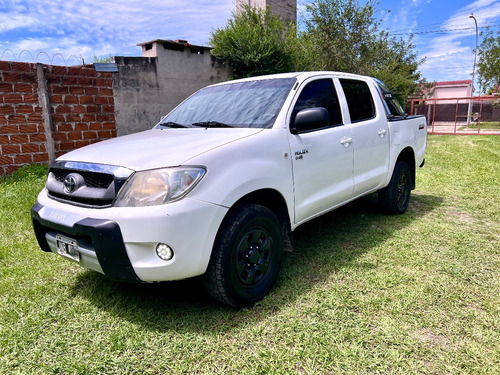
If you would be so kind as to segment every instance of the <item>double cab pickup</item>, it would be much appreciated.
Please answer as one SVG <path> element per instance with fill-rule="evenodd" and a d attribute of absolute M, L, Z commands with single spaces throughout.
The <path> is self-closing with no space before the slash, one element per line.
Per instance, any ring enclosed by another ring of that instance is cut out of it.
<path fill-rule="evenodd" d="M 42 250 L 58 254 L 85 267 L 102 273 L 112 280 L 150 282 L 184 279 L 201 275 L 208 293 L 218 301 L 234 307 L 250 306 L 267 295 L 278 277 L 283 251 L 292 249 L 292 232 L 303 223 L 367 194 L 377 192 L 382 210 L 394 214 L 404 213 L 408 206 L 417 168 L 423 165 L 427 138 L 426 118 L 408 115 L 382 81 L 370 77 L 334 72 L 305 72 L 264 76 L 220 83 L 199 90 L 166 115 L 153 129 L 89 145 L 61 156 L 50 166 L 46 184 L 31 212 L 36 237 Z"/>

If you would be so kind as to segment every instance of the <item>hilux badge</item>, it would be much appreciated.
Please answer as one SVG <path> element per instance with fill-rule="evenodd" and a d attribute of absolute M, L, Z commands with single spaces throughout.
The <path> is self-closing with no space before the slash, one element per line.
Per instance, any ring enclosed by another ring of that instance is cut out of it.
<path fill-rule="evenodd" d="M 64 189 L 66 193 L 71 193 L 75 191 L 77 186 L 77 180 L 74 175 L 69 174 L 71 175 L 66 176 L 63 183 Z"/>

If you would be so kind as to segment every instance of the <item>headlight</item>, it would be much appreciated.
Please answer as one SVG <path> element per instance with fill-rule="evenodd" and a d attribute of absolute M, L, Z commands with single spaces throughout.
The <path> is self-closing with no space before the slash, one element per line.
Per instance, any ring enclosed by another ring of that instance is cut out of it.
<path fill-rule="evenodd" d="M 118 207 L 137 207 L 158 205 L 178 200 L 182 198 L 194 188 L 204 175 L 206 170 L 200 167 L 175 167 L 144 171 L 134 173 L 121 189 L 116 198 L 114 205 Z"/>

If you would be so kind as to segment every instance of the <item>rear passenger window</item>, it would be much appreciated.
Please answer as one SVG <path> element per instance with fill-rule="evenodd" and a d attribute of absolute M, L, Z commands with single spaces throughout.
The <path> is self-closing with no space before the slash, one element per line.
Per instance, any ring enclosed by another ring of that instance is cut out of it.
<path fill-rule="evenodd" d="M 301 92 L 292 112 L 291 123 L 294 122 L 296 114 L 301 110 L 306 108 L 323 107 L 328 110 L 330 117 L 330 126 L 341 125 L 342 123 L 342 117 L 338 98 L 332 79 L 320 79 L 307 84 Z"/>
<path fill-rule="evenodd" d="M 356 80 L 346 79 L 340 79 L 341 85 L 345 94 L 351 119 L 351 122 L 358 122 L 370 119 L 375 117 L 375 109 L 371 93 L 369 87 L 365 82 Z"/>

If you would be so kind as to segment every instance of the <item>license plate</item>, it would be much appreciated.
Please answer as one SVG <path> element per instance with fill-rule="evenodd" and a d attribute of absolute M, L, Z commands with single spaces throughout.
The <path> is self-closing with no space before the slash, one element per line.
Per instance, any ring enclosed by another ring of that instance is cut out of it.
<path fill-rule="evenodd" d="M 78 262 L 80 261 L 80 254 L 76 240 L 59 235 L 56 235 L 56 240 L 57 250 L 58 254 Z"/>

